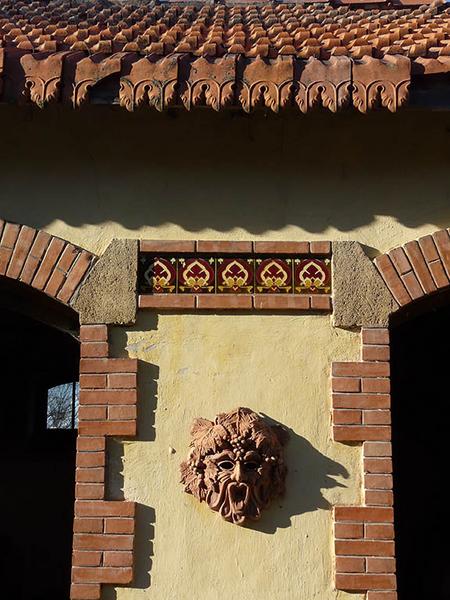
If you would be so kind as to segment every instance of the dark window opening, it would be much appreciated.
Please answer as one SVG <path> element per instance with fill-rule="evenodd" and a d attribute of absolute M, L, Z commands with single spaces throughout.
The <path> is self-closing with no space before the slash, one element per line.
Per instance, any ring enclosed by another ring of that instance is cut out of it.
<path fill-rule="evenodd" d="M 450 571 L 448 567 L 448 541 L 450 533 L 450 522 L 448 515 L 447 469 L 449 464 L 448 427 L 450 416 L 450 395 L 448 383 L 449 363 L 450 303 L 393 328 L 391 337 L 392 365 L 392 403 L 395 524 L 399 600 L 450 600 Z"/>
<path fill-rule="evenodd" d="M 19 314 L 6 305 L 3 282 L 0 286 L 0 328 L 1 334 L 0 357 L 1 391 L 0 414 L 0 468 L 2 475 L 2 491 L 0 495 L 0 542 L 1 546 L 0 573 L 3 597 L 18 600 L 64 600 L 69 599 L 75 475 L 76 418 L 78 387 L 79 343 L 71 330 L 76 328 L 76 323 L 59 314 L 56 327 L 30 315 Z M 35 297 L 31 294 L 31 301 L 23 305 L 35 307 L 38 315 L 50 316 L 54 305 L 47 307 L 32 304 Z"/>

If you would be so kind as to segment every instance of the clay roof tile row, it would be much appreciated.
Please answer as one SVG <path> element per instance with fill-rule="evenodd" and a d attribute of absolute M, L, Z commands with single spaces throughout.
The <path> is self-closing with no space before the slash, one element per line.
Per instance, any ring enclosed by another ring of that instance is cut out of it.
<path fill-rule="evenodd" d="M 303 58 L 313 57 L 325 59 L 333 55 L 360 57 L 364 55 L 378 57 L 390 54 L 401 54 L 412 57 L 426 56 L 432 47 L 433 58 L 441 49 L 446 56 L 450 29 L 450 9 L 445 6 L 427 5 L 407 8 L 394 6 L 386 7 L 383 2 L 374 7 L 335 6 L 331 4 L 273 4 L 261 5 L 249 4 L 229 6 L 221 4 L 195 5 L 150 2 L 126 3 L 56 0 L 51 2 L 0 0 L 0 46 L 38 52 L 43 51 L 82 50 L 89 52 L 102 52 L 133 51 L 145 54 L 155 52 L 165 55 L 175 52 L 189 52 L 197 56 L 223 56 L 228 53 L 275 58 L 279 55 L 293 55 Z"/>
<path fill-rule="evenodd" d="M 361 111 L 378 103 L 393 110 L 405 102 L 411 71 L 418 67 L 421 72 L 443 73 L 449 71 L 450 43 L 450 8 L 445 4 L 407 5 L 414 0 L 381 1 L 364 5 L 359 0 L 318 3 L 239 2 L 205 3 L 95 0 L 0 0 L 0 88 L 3 74 L 3 99 L 29 98 L 40 105 L 57 98 L 69 98 L 76 107 L 88 97 L 89 90 L 110 78 L 120 81 L 117 101 L 128 109 L 145 101 L 159 109 L 178 102 L 187 107 L 203 103 L 217 109 L 234 102 L 246 110 L 261 104 L 276 110 L 283 106 L 296 105 L 304 111 L 319 103 L 331 109 L 352 103 Z M 358 85 L 363 80 L 366 87 L 375 82 L 379 86 L 363 101 L 358 96 Z"/>

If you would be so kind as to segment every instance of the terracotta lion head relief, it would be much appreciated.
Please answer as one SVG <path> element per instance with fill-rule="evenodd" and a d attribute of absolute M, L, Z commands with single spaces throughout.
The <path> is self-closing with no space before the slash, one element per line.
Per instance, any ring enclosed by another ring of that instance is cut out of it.
<path fill-rule="evenodd" d="M 271 426 L 261 416 L 249 409 L 240 407 L 230 412 L 217 415 L 214 422 L 201 418 L 195 419 L 191 431 L 192 438 L 188 459 L 181 464 L 181 481 L 186 492 L 191 494 L 201 502 L 206 502 L 211 509 L 217 512 L 226 520 L 235 524 L 242 524 L 248 520 L 259 520 L 262 511 L 275 498 L 284 494 L 286 470 L 283 453 L 283 448 L 288 436 L 287 432 L 279 426 Z"/>

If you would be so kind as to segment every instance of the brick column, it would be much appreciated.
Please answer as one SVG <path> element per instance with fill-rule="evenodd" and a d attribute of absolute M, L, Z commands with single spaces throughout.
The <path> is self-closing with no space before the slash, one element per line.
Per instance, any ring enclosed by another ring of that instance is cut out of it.
<path fill-rule="evenodd" d="M 133 580 L 133 550 L 135 523 L 135 503 L 125 501 L 106 501 L 105 493 L 106 436 L 136 436 L 137 360 L 110 358 L 106 325 L 86 325 L 81 327 L 80 396 L 78 437 L 77 444 L 76 493 L 73 547 L 71 600 L 99 600 L 101 595 L 101 584 L 128 584 Z"/>
<path fill-rule="evenodd" d="M 392 465 L 390 394 L 389 330 L 382 328 L 364 328 L 362 332 L 362 362 L 334 363 L 332 369 L 333 419 L 333 432 L 335 441 L 352 443 L 360 441 L 363 445 L 364 493 L 364 506 L 334 507 L 335 526 L 336 582 L 336 588 L 348 591 L 367 591 L 367 600 L 398 600 L 396 591 Z"/>

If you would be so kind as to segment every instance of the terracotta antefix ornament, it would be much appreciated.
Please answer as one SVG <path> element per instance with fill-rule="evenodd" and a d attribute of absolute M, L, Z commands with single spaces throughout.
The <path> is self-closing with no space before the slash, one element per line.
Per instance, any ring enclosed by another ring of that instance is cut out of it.
<path fill-rule="evenodd" d="M 194 421 L 191 432 L 192 438 L 188 460 L 181 463 L 181 481 L 186 492 L 191 494 L 201 502 L 205 501 L 211 509 L 219 513 L 226 520 L 235 524 L 242 524 L 248 520 L 258 520 L 261 516 L 261 511 L 267 507 L 272 499 L 284 494 L 286 470 L 283 454 L 283 447 L 289 434 L 280 426 L 271 426 L 261 416 L 249 409 L 240 407 L 228 413 L 219 414 L 214 422 L 200 417 Z"/>

